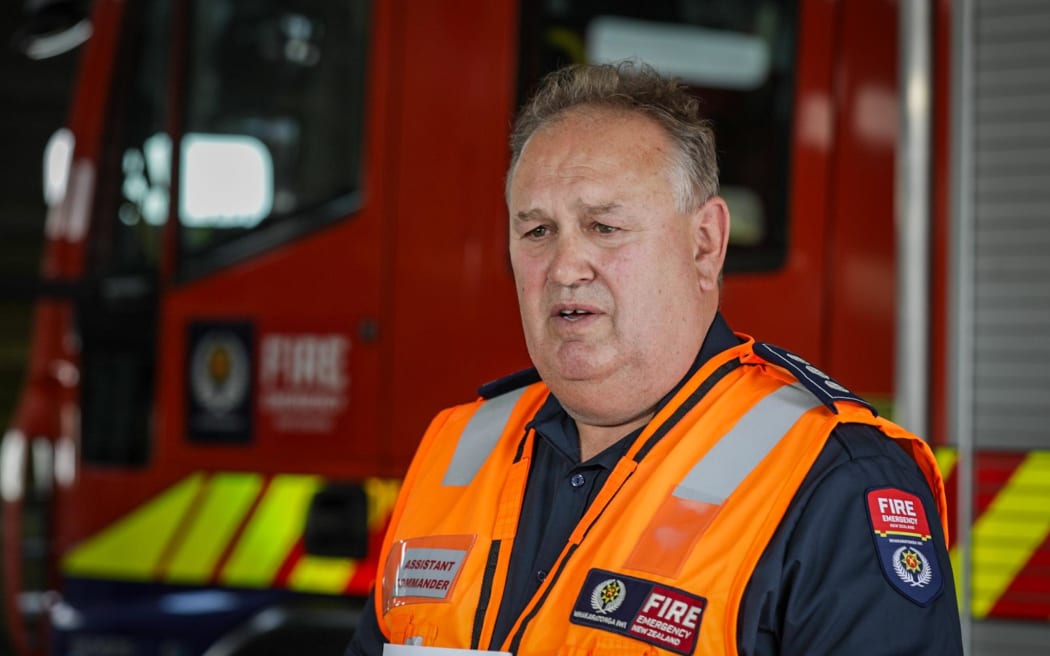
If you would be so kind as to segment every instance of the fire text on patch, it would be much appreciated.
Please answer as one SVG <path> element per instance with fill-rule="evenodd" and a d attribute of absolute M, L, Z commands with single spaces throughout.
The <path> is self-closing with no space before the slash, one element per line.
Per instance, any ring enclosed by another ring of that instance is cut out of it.
<path fill-rule="evenodd" d="M 593 568 L 588 574 L 570 617 L 573 623 L 624 635 L 670 651 L 685 655 L 694 653 L 707 600 L 679 589 L 667 587 L 653 582 Z"/>

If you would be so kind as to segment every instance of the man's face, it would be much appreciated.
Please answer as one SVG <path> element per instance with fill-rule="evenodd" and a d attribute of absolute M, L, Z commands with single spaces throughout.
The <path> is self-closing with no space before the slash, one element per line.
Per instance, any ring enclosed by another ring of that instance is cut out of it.
<path fill-rule="evenodd" d="M 539 372 L 575 419 L 600 425 L 617 425 L 648 410 L 682 378 L 697 354 L 717 306 L 717 276 L 724 250 L 724 238 L 710 230 L 710 201 L 698 210 L 683 212 L 676 207 L 672 162 L 673 146 L 661 127 L 642 114 L 586 108 L 573 110 L 535 133 L 523 149 L 509 185 L 510 251 L 529 354 Z M 722 229 L 728 229 L 723 201 L 715 199 Z"/>

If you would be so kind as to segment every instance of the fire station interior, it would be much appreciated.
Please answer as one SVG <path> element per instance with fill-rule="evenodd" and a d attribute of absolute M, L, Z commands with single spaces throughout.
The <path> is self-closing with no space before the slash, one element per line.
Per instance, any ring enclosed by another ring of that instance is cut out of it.
<path fill-rule="evenodd" d="M 892 255 L 897 323 L 879 341 L 892 346 L 898 376 L 877 404 L 898 416 L 915 417 L 931 433 L 947 486 L 965 647 L 971 656 L 1050 654 L 1050 350 L 1050 58 L 1050 2 L 1039 0 L 858 0 L 896 22 L 899 93 L 866 96 L 887 118 L 892 144 L 878 174 L 893 180 L 892 200 L 899 249 Z M 91 19 L 93 6 L 129 4 L 86 0 L 0 1 L 0 315 L 0 483 L 4 504 L 0 533 L 5 549 L 0 575 L 0 655 L 194 653 L 161 641 L 140 652 L 114 638 L 53 636 L 51 622 L 61 623 L 62 574 L 52 566 L 50 495 L 32 487 L 60 474 L 60 439 L 38 452 L 16 426 L 24 415 L 35 341 L 45 339 L 41 307 L 69 306 L 80 345 L 97 345 L 83 356 L 79 456 L 100 467 L 147 466 L 151 447 L 134 436 L 150 432 L 158 328 L 155 308 L 138 302 L 156 295 L 155 278 L 132 271 L 128 305 L 111 312 L 98 292 L 46 276 L 47 218 L 64 200 L 76 140 L 70 140 L 74 106 L 79 70 L 88 40 L 102 37 Z M 169 207 L 145 181 L 171 149 L 147 86 L 174 60 L 158 60 L 153 35 L 169 28 L 173 8 L 198 7 L 192 18 L 224 27 L 198 34 L 199 58 L 184 60 L 188 100 L 183 157 L 232 157 L 230 166 L 257 167 L 271 177 L 224 223 L 209 223 L 210 208 L 182 200 L 176 279 L 193 283 L 339 219 L 362 205 L 369 174 L 363 150 L 325 148 L 331 143 L 360 142 L 365 135 L 367 75 L 349 63 L 364 60 L 369 24 L 384 3 L 318 3 L 272 0 L 258 5 L 159 0 L 145 3 L 135 42 L 142 67 L 118 66 L 108 111 L 124 113 L 99 159 L 118 161 L 124 178 L 94 202 L 114 217 L 114 253 L 125 246 L 156 264 Z M 610 40 L 663 12 L 703 24 L 703 10 L 722 11 L 727 24 L 754 19 L 768 39 L 757 51 L 753 34 L 730 44 L 742 61 L 758 52 L 771 61 L 748 72 L 746 60 L 726 76 L 734 82 L 708 92 L 709 108 L 725 115 L 725 132 L 740 154 L 724 162 L 725 194 L 738 218 L 727 276 L 762 276 L 791 260 L 790 210 L 797 180 L 781 174 L 808 126 L 791 111 L 794 85 L 808 84 L 793 67 L 813 16 L 828 14 L 830 25 L 845 26 L 851 2 L 690 0 L 646 3 L 645 21 L 635 21 L 636 4 L 546 0 L 532 9 L 522 0 L 519 78 L 537 77 L 550 53 L 527 40 L 529 25 L 544 24 L 550 41 L 584 58 L 580 36 L 555 29 L 557 13 L 572 5 L 580 16 L 619 11 L 605 29 Z M 343 565 L 365 555 L 376 494 L 391 507 L 397 481 L 320 484 L 304 478 L 282 482 L 301 487 L 308 533 L 294 558 L 340 558 L 343 576 L 363 586 Z M 217 379 L 237 370 L 245 324 L 202 322 L 188 327 L 189 342 L 221 333 L 197 375 Z M 297 605 L 280 639 L 284 649 L 316 632 L 342 645 L 349 615 L 329 612 L 330 589 L 316 613 Z M 254 48 L 273 47 L 266 11 L 288 9 L 280 28 L 301 36 L 284 44 L 287 69 L 277 74 L 238 58 L 246 41 Z M 260 613 L 216 642 L 207 655 L 285 653 L 260 648 L 272 616 Z M 211 422 L 204 402 L 200 432 L 186 439 L 235 451 L 259 425 L 259 418 L 235 427 Z M 378 330 L 370 317 L 355 318 L 352 333 L 311 335 L 310 352 L 338 358 L 350 342 L 370 343 Z M 318 363 L 309 374 L 335 391 L 326 400 L 337 406 L 346 373 Z M 338 79 L 349 91 L 335 110 L 308 87 Z M 736 103 L 755 71 L 769 78 L 747 101 L 749 124 Z M 205 495 L 208 488 L 190 474 L 165 492 Z M 319 51 L 326 29 L 354 35 L 333 53 Z M 916 384 L 941 396 L 932 406 L 908 404 Z M 265 424 L 276 433 L 303 416 L 288 413 Z M 159 492 L 138 518 L 167 513 Z M 283 90 L 256 101 L 248 88 L 271 85 Z M 92 378 L 91 367 L 119 373 L 108 379 Z M 296 342 L 270 339 L 274 354 Z M 672 41 L 690 33 L 651 31 Z M 302 124 L 277 118 L 310 112 Z M 33 470 L 37 456 L 59 465 Z M 297 559 L 282 561 L 294 579 Z M 321 71 L 310 80 L 299 69 Z M 195 430 L 191 407 L 186 431 Z M 280 486 L 267 478 L 264 492 Z M 777 33 L 776 19 L 791 25 Z"/>

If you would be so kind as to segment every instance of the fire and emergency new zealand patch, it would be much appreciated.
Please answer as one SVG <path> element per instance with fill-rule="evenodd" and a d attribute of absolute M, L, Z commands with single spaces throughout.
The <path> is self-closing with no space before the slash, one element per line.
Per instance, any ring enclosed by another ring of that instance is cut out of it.
<path fill-rule="evenodd" d="M 940 595 L 943 587 L 943 578 L 923 504 L 918 496 L 897 488 L 870 489 L 866 494 L 867 508 L 873 532 L 875 547 L 883 574 L 892 586 L 912 602 L 925 607 Z"/>
<path fill-rule="evenodd" d="M 707 599 L 653 582 L 599 569 L 590 569 L 571 614 L 570 621 L 576 624 L 604 630 L 637 639 L 660 648 L 684 655 L 692 654 L 695 649 Z"/>

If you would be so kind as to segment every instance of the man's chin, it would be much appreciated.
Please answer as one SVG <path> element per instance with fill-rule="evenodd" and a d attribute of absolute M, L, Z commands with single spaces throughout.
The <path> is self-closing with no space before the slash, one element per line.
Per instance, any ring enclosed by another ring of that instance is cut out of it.
<path fill-rule="evenodd" d="M 586 366 L 558 367 L 546 372 L 538 367 L 541 377 L 554 394 L 563 401 L 584 407 L 604 406 L 610 402 L 610 396 L 619 396 L 623 393 L 619 388 L 623 387 L 622 382 L 617 380 L 617 376 L 612 376 L 610 371 L 590 365 Z"/>
<path fill-rule="evenodd" d="M 611 367 L 597 365 L 592 359 L 582 358 L 564 358 L 545 366 L 537 366 L 541 376 L 549 384 L 565 384 L 569 385 L 580 384 L 598 384 L 609 377 Z"/>

